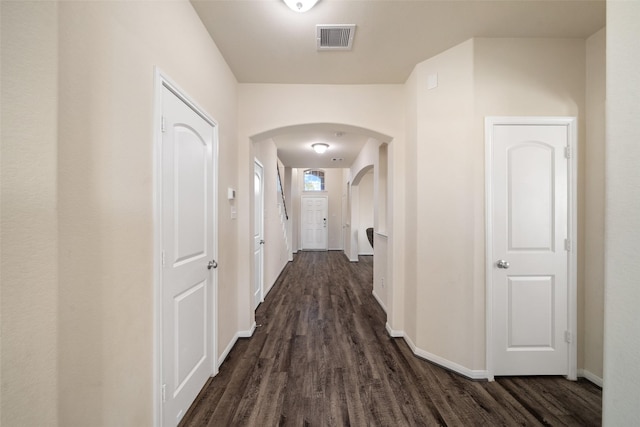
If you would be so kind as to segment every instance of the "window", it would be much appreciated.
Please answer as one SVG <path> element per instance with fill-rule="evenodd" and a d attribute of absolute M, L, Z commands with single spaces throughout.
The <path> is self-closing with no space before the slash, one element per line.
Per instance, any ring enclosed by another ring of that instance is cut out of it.
<path fill-rule="evenodd" d="M 325 186 L 324 171 L 320 170 L 304 170 L 304 191 L 325 191 Z"/>

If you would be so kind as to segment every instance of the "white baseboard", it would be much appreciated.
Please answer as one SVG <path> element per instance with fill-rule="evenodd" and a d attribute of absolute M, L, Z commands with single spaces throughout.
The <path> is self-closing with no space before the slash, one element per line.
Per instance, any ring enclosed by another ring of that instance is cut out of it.
<path fill-rule="evenodd" d="M 238 331 L 230 341 L 227 346 L 219 357 L 217 366 L 219 368 L 226 358 L 239 338 L 248 338 L 252 336 L 255 330 L 256 326 L 255 321 L 252 326 L 249 330 L 243 331 Z"/>
<path fill-rule="evenodd" d="M 578 377 L 581 377 L 586 379 L 601 388 L 603 387 L 603 379 L 599 377 L 587 370 L 582 369 L 578 369 L 577 374 Z"/>
<path fill-rule="evenodd" d="M 256 325 L 255 320 L 249 330 L 241 331 L 239 331 L 235 334 L 239 337 L 237 338 L 248 338 L 252 337 L 253 333 L 254 333 L 256 328 Z"/>
<path fill-rule="evenodd" d="M 394 338 L 400 338 L 404 337 L 404 331 L 396 330 L 392 329 L 389 323 L 387 322 L 385 326 L 387 331 L 389 335 L 390 336 Z"/>
<path fill-rule="evenodd" d="M 375 254 L 372 252 L 367 252 L 365 253 L 360 253 L 357 255 L 362 256 L 372 256 Z"/>
<path fill-rule="evenodd" d="M 230 352 L 237 341 L 238 337 L 238 336 L 237 332 L 232 339 L 230 341 L 220 356 L 217 363 L 218 368 L 220 367 Z"/>
<path fill-rule="evenodd" d="M 391 329 L 390 325 L 387 322 L 386 329 L 391 337 L 402 337 L 408 345 L 415 356 L 426 360 L 471 379 L 489 379 L 489 372 L 485 370 L 472 370 L 449 360 L 433 354 L 417 347 L 413 342 L 409 336 L 404 333 L 404 331 L 399 331 Z"/>
<path fill-rule="evenodd" d="M 372 294 L 378 303 L 384 311 L 386 314 L 387 312 L 387 310 L 385 305 L 379 297 L 375 291 L 374 289 L 372 292 Z"/>

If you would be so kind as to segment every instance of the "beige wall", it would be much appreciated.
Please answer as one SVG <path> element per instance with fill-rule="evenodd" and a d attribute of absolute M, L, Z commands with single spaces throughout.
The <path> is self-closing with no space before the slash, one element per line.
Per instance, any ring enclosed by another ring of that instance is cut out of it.
<path fill-rule="evenodd" d="M 606 163 L 605 270 L 604 388 L 603 401 L 603 426 L 623 426 L 640 425 L 640 406 L 638 400 L 640 376 L 640 287 L 637 280 L 640 275 L 640 166 L 640 102 L 640 54 L 639 50 L 640 28 L 638 21 L 640 14 L 640 2 L 630 1 L 607 1 L 606 63 L 606 92 L 607 96 L 606 115 L 607 124 L 606 137 Z"/>
<path fill-rule="evenodd" d="M 2 156 L 2 421 L 8 425 L 45 425 L 138 426 L 153 424 L 153 181 L 153 151 L 154 65 L 161 68 L 218 121 L 220 134 L 220 188 L 236 187 L 236 81 L 188 2 L 16 2 L 2 2 L 3 151 Z M 229 215 L 225 192 L 220 192 L 219 349 L 223 349 L 237 332 L 236 277 L 236 228 Z"/>
<path fill-rule="evenodd" d="M 407 237 L 415 240 L 417 263 L 410 267 L 416 270 L 416 282 L 410 285 L 416 287 L 416 334 L 409 337 L 418 348 L 462 366 L 473 369 L 484 368 L 474 360 L 482 349 L 474 348 L 474 336 L 485 333 L 481 321 L 474 310 L 475 289 L 484 285 L 484 276 L 476 276 L 474 251 L 477 235 L 475 228 L 477 205 L 483 199 L 475 196 L 483 188 L 481 180 L 478 184 L 476 163 L 483 161 L 482 150 L 474 139 L 469 126 L 473 116 L 473 74 L 474 42 L 470 40 L 418 65 L 415 70 L 417 78 L 417 151 L 406 157 L 415 156 L 417 172 L 416 202 L 417 220 L 415 232 Z M 438 87 L 428 90 L 427 79 L 436 73 L 438 77 Z"/>
<path fill-rule="evenodd" d="M 374 211 L 374 174 L 373 170 L 363 176 L 358 185 L 359 204 L 358 205 L 359 220 L 358 239 L 358 249 L 359 255 L 373 255 L 373 249 L 366 234 L 366 228 L 373 227 Z"/>
<path fill-rule="evenodd" d="M 0 175 L 1 180 L 0 241 L 1 302 L 0 309 L 1 364 L 0 371 L 1 381 L 0 426 L 38 426 L 55 425 L 57 418 L 57 324 L 58 314 L 57 291 L 58 276 L 57 187 L 57 55 L 58 51 L 57 28 L 57 5 L 52 2 L 16 2 L 2 1 L 1 6 L 1 53 L 2 65 L 1 88 L 2 140 Z"/>
<path fill-rule="evenodd" d="M 423 179 L 419 179 L 418 162 L 416 154 L 418 145 L 418 84 L 421 76 L 418 69 L 414 69 L 412 73 L 405 84 L 406 143 L 405 150 L 406 154 L 404 167 L 405 173 L 405 190 L 406 210 L 403 219 L 406 244 L 404 262 L 401 266 L 405 273 L 404 280 L 402 305 L 403 309 L 400 318 L 394 321 L 393 327 L 399 334 L 403 333 L 410 337 L 416 337 L 417 317 L 417 267 L 418 263 L 416 231 L 418 222 L 417 196 L 418 188 Z"/>
<path fill-rule="evenodd" d="M 605 52 L 606 34 L 604 29 L 589 38 L 586 43 L 586 130 L 584 187 L 585 186 L 584 240 L 584 289 L 581 302 L 583 306 L 579 340 L 581 360 L 578 365 L 583 368 L 585 375 L 601 383 L 603 372 L 604 287 L 604 230 L 605 184 L 605 95 L 606 71 Z"/>

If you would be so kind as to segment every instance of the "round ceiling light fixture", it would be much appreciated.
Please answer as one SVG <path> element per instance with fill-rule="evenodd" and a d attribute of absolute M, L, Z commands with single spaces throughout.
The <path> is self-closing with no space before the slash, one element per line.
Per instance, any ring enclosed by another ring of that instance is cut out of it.
<path fill-rule="evenodd" d="M 315 152 L 319 154 L 324 154 L 322 153 L 326 152 L 329 147 L 329 145 L 325 143 L 315 143 L 311 146 Z"/>
<path fill-rule="evenodd" d="M 301 13 L 305 12 L 309 10 L 316 4 L 318 0 L 283 0 L 286 5 L 293 11 Z"/>

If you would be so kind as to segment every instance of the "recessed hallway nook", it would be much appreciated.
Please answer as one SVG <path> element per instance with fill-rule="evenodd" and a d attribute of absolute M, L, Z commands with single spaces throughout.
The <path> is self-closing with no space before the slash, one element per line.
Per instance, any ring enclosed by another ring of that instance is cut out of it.
<path fill-rule="evenodd" d="M 280 425 L 303 426 L 328 425 L 332 426 L 505 425 L 569 425 L 596 426 L 601 424 L 601 389 L 585 380 L 575 382 L 559 377 L 498 378 L 495 382 L 473 381 L 416 357 L 402 339 L 389 337 L 385 330 L 385 314 L 372 295 L 373 268 L 372 257 L 360 257 L 359 263 L 351 263 L 341 252 L 299 252 L 285 270 L 256 312 L 257 329 L 252 338 L 239 340 L 221 367 L 218 375 L 210 380 L 182 421 L 181 426 L 271 426 Z"/>

